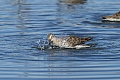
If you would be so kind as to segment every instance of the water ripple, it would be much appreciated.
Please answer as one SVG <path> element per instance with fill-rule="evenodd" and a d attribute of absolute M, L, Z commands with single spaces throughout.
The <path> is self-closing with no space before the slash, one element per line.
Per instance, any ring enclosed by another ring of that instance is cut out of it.
<path fill-rule="evenodd" d="M 120 4 L 118 0 L 114 0 L 114 2 L 109 0 L 100 1 L 96 0 L 78 0 L 72 3 L 68 0 L 33 0 L 35 1 L 27 0 L 6 0 L 8 1 L 1 0 L 0 3 L 0 64 L 1 62 L 0 69 L 0 76 L 3 80 L 7 78 L 16 79 L 22 78 L 23 79 L 32 79 L 37 78 L 35 79 L 44 78 L 61 78 L 65 79 L 69 78 L 73 79 L 74 78 L 78 78 L 84 80 L 94 80 L 92 79 L 99 80 L 105 79 L 114 80 L 119 80 L 120 78 L 119 73 L 120 75 L 120 60 L 119 62 L 120 54 L 120 27 L 120 23 L 112 22 L 102 22 L 102 16 L 109 15 L 113 14 L 119 11 Z M 87 44 L 94 45 L 90 48 L 78 49 L 65 49 L 55 48 L 49 49 L 47 37 L 48 33 L 53 33 L 58 36 L 74 35 L 80 37 L 92 36 L 94 38 Z"/>

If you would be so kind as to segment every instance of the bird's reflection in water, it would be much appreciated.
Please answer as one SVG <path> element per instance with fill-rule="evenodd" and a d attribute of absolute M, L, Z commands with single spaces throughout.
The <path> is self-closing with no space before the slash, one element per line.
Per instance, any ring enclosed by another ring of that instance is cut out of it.
<path fill-rule="evenodd" d="M 106 27 L 113 28 L 120 28 L 120 26 L 108 26 Z"/>
<path fill-rule="evenodd" d="M 86 3 L 87 0 L 59 0 L 60 3 L 73 4 L 82 4 Z"/>

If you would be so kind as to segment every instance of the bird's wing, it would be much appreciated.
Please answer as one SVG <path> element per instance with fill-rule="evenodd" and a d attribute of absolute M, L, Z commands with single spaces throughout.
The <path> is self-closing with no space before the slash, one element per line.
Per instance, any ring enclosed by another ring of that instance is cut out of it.
<path fill-rule="evenodd" d="M 74 36 L 68 36 L 68 37 L 67 41 L 73 46 L 80 45 L 78 44 L 83 44 L 88 41 L 92 39 L 91 37 L 81 38 Z"/>

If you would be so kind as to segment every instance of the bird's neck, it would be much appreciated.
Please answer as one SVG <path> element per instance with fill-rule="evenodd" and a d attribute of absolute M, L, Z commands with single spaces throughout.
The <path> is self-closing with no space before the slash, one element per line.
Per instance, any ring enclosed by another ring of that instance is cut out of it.
<path fill-rule="evenodd" d="M 60 39 L 57 37 L 53 37 L 51 40 L 51 41 L 56 42 Z"/>

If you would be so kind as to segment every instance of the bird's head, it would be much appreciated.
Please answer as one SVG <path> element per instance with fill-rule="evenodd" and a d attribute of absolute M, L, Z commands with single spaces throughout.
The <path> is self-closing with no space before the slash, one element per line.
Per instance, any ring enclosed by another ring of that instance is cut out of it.
<path fill-rule="evenodd" d="M 49 33 L 48 36 L 48 40 L 52 42 L 53 41 L 53 37 L 55 37 L 55 35 L 51 33 Z"/>

